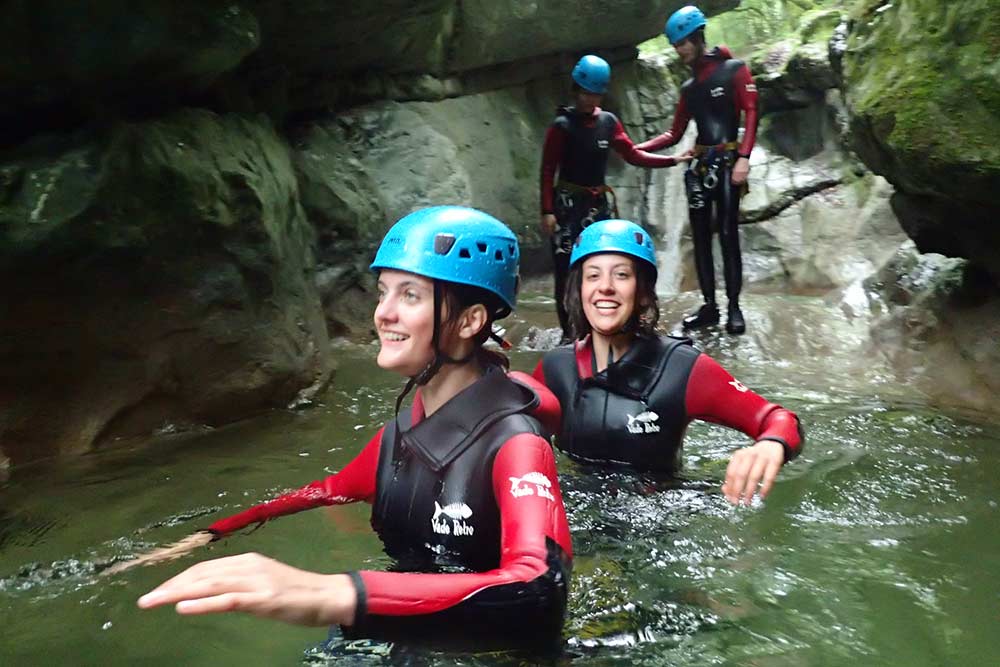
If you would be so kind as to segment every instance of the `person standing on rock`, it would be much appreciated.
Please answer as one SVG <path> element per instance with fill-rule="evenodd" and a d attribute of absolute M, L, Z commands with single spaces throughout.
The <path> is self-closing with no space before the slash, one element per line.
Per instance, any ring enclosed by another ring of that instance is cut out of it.
<path fill-rule="evenodd" d="M 766 498 L 782 466 L 801 452 L 803 440 L 798 417 L 792 411 L 770 402 L 737 380 L 713 359 L 693 346 L 690 339 L 659 335 L 656 330 L 659 314 L 655 291 L 657 272 L 654 246 L 646 230 L 628 220 L 604 220 L 583 230 L 573 248 L 566 302 L 577 341 L 546 353 L 535 369 L 534 376 L 558 397 L 563 418 L 554 443 L 571 457 L 589 464 L 627 466 L 637 471 L 674 474 L 680 471 L 682 443 L 688 426 L 694 419 L 719 424 L 741 431 L 753 441 L 731 456 L 722 490 L 729 503 L 750 505 L 755 495 Z"/>
<path fill-rule="evenodd" d="M 507 373 L 507 357 L 482 346 L 493 334 L 492 323 L 515 308 L 519 254 L 517 238 L 502 222 L 480 211 L 460 206 L 439 206 L 416 211 L 398 221 L 386 235 L 370 268 L 378 274 L 378 300 L 373 317 L 379 340 L 378 366 L 410 378 L 396 402 L 397 417 L 382 427 L 342 471 L 215 523 L 183 543 L 186 550 L 266 520 L 317 507 L 363 501 L 372 504 L 371 523 L 397 567 L 390 572 L 362 571 L 332 575 L 303 571 L 253 553 L 198 563 L 139 599 L 143 609 L 173 603 L 181 614 L 240 611 L 303 625 L 341 624 L 347 636 L 428 639 L 460 637 L 489 644 L 558 642 L 565 612 L 572 548 L 552 450 L 544 435 L 559 424 L 559 406 L 552 394 L 526 373 Z M 419 387 L 410 410 L 398 412 L 404 397 L 414 385 Z"/>
<path fill-rule="evenodd" d="M 572 245 L 583 228 L 595 221 L 618 215 L 614 191 L 605 182 L 608 151 L 612 148 L 629 164 L 652 168 L 670 167 L 689 159 L 656 155 L 638 150 L 615 115 L 598 107 L 610 83 L 611 69 L 606 60 L 594 55 L 586 55 L 579 60 L 571 73 L 576 106 L 558 108 L 555 120 L 547 130 L 544 141 L 541 168 L 541 230 L 550 240 L 555 279 L 555 300 L 564 343 L 571 340 L 570 324 L 563 301 Z"/>
<path fill-rule="evenodd" d="M 738 302 L 742 284 L 742 262 L 738 232 L 740 199 L 745 190 L 750 167 L 749 157 L 755 141 L 758 117 L 756 88 L 748 68 L 723 45 L 707 50 L 704 32 L 706 17 L 696 6 L 685 6 L 670 16 L 665 27 L 665 35 L 684 63 L 692 68 L 693 77 L 682 85 L 680 98 L 670 130 L 637 146 L 640 150 L 653 151 L 676 144 L 682 137 L 691 118 L 695 120 L 698 132 L 694 156 L 685 175 L 697 275 L 704 302 L 699 310 L 683 319 L 683 328 L 689 330 L 717 324 L 721 318 L 716 298 L 712 239 L 713 227 L 719 230 L 728 303 L 727 333 L 742 334 L 747 326 Z M 745 136 L 738 142 L 741 113 L 744 117 Z"/>

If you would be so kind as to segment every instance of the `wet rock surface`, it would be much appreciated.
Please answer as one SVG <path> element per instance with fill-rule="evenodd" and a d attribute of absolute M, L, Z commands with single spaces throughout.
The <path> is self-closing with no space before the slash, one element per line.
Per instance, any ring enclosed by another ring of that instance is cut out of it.
<path fill-rule="evenodd" d="M 0 345 L 0 394 L 3 398 L 0 444 L 14 463 L 63 452 L 79 452 L 114 440 L 179 425 L 225 423 L 292 400 L 302 388 L 321 386 L 331 373 L 327 336 L 313 282 L 313 232 L 302 211 L 288 151 L 265 119 L 186 111 L 156 121 L 119 126 L 107 135 L 84 138 L 54 158 L 29 154 L 0 166 L 5 174 L 16 174 L 2 210 L 0 276 L 6 284 Z"/>

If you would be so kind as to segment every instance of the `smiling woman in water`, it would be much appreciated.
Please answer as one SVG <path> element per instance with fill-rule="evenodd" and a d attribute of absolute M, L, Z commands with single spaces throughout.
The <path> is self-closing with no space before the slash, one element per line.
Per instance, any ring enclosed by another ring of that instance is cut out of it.
<path fill-rule="evenodd" d="M 793 413 L 760 397 L 734 378 L 707 355 L 694 348 L 688 339 L 657 335 L 655 329 L 659 315 L 655 291 L 657 269 L 652 239 L 638 224 L 623 220 L 607 220 L 594 223 L 582 231 L 573 248 L 569 278 L 564 299 L 578 341 L 547 353 L 533 374 L 559 397 L 563 417 L 556 444 L 573 457 L 590 462 L 624 464 L 645 471 L 677 472 L 684 430 L 693 418 L 736 428 L 754 439 L 754 444 L 737 451 L 728 465 L 723 490 L 729 502 L 749 504 L 755 492 L 767 496 L 782 465 L 800 452 L 802 442 L 798 419 Z"/>
<path fill-rule="evenodd" d="M 447 206 L 420 210 L 396 222 L 383 241 L 370 268 L 378 273 L 378 300 L 373 319 L 379 338 L 378 365 L 410 379 L 397 400 L 397 417 L 378 431 L 353 461 L 337 474 L 213 524 L 195 542 L 224 536 L 245 526 L 313 507 L 362 501 L 372 504 L 372 525 L 399 566 L 396 571 L 323 574 L 303 571 L 253 553 L 199 563 L 139 599 L 143 609 L 172 603 L 183 614 L 241 611 L 298 624 L 343 624 L 346 635 L 374 637 L 460 635 L 508 643 L 556 641 L 561 634 L 572 551 L 553 455 L 540 419 L 552 427 L 559 421 L 559 407 L 551 393 L 526 374 L 508 373 L 506 357 L 483 347 L 495 320 L 507 316 L 515 305 L 519 254 L 517 239 L 505 225 L 486 214 L 469 208 Z M 413 386 L 419 386 L 410 409 L 399 412 L 400 402 Z"/>

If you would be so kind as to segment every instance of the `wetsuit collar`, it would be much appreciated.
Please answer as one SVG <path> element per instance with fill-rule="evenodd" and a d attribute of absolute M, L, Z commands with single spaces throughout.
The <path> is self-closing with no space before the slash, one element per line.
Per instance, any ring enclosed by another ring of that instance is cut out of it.
<path fill-rule="evenodd" d="M 702 72 L 705 68 L 712 67 L 722 61 L 732 58 L 731 53 L 727 48 L 716 46 L 710 50 L 706 50 L 702 55 L 693 65 L 693 70 L 696 76 Z"/>
<path fill-rule="evenodd" d="M 473 445 L 484 432 L 499 420 L 511 414 L 530 411 L 538 406 L 539 398 L 530 388 L 510 381 L 503 370 L 490 366 L 478 381 L 458 393 L 433 414 L 431 418 L 423 418 L 423 405 L 418 393 L 413 405 L 414 424 L 401 434 L 403 446 L 414 453 L 432 470 L 436 472 L 445 468 L 469 447 Z"/>
<path fill-rule="evenodd" d="M 601 107 L 595 106 L 591 114 L 585 114 L 579 112 L 575 106 L 566 106 L 564 107 L 560 107 L 559 111 L 559 115 L 563 115 L 569 117 L 574 117 L 586 120 L 594 119 L 598 117 L 602 111 Z"/>
<path fill-rule="evenodd" d="M 578 376 L 582 379 L 592 378 L 594 374 L 594 357 L 590 334 L 576 342 L 574 350 Z"/>

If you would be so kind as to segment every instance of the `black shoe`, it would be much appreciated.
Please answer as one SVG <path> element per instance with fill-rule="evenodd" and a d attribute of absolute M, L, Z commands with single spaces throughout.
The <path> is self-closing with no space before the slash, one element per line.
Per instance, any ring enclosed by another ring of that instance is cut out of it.
<path fill-rule="evenodd" d="M 738 305 L 730 305 L 728 311 L 728 316 L 725 328 L 728 333 L 733 334 L 743 334 L 746 329 L 745 321 L 741 310 Z"/>
<path fill-rule="evenodd" d="M 720 314 L 717 305 L 713 303 L 706 303 L 700 307 L 698 311 L 686 317 L 682 321 L 682 328 L 686 330 L 695 329 L 717 324 L 720 320 Z"/>

